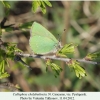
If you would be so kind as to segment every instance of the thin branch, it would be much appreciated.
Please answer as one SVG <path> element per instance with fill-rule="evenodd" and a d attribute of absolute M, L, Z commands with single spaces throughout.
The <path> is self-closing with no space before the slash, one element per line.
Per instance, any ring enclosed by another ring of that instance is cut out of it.
<path fill-rule="evenodd" d="M 88 17 L 92 15 L 89 8 L 90 4 L 90 1 L 84 1 L 83 6 L 83 10 L 85 15 Z"/>
<path fill-rule="evenodd" d="M 82 28 L 80 26 L 77 22 L 78 21 L 72 20 L 71 19 L 70 23 L 80 34 L 85 33 L 85 30 Z"/>
<path fill-rule="evenodd" d="M 7 28 L 13 26 L 15 24 L 5 25 L 7 26 L 3 25 L 6 23 L 7 19 L 8 18 L 4 17 L 0 24 L 1 28 Z"/>
<path fill-rule="evenodd" d="M 72 20 L 71 19 L 70 23 L 80 34 L 79 38 L 80 36 L 80 39 L 85 39 L 84 42 L 84 46 L 82 47 L 84 47 L 88 44 L 91 39 L 92 41 L 96 39 L 95 38 L 94 35 L 98 32 L 100 31 L 100 19 L 98 19 L 97 24 L 94 26 L 90 27 L 90 30 L 88 31 L 86 31 L 83 29 L 81 27 L 77 22 L 78 21 Z"/>
<path fill-rule="evenodd" d="M 57 60 L 61 61 L 68 62 L 72 59 L 69 58 L 64 58 L 53 56 L 39 55 L 32 54 L 31 56 L 31 54 L 27 54 L 17 53 L 16 55 L 20 56 L 21 57 L 26 57 L 39 58 L 44 59 L 44 60 L 48 58 L 48 59 Z M 78 60 L 76 61 L 81 62 L 91 64 L 100 64 L 100 62 L 93 61 L 89 61 L 83 58 L 84 59 L 73 59 L 74 60 Z"/>

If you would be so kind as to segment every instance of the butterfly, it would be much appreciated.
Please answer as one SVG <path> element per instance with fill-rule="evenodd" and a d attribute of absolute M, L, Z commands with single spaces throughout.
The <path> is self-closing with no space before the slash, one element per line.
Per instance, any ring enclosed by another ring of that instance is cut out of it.
<path fill-rule="evenodd" d="M 40 54 L 40 55 L 52 53 L 56 53 L 58 47 L 59 49 L 60 46 L 60 42 L 56 39 L 52 33 L 51 33 L 44 27 L 40 24 L 36 22 L 35 21 L 32 25 L 30 33 L 31 35 L 29 41 L 29 43 L 30 47 L 34 54 Z"/>

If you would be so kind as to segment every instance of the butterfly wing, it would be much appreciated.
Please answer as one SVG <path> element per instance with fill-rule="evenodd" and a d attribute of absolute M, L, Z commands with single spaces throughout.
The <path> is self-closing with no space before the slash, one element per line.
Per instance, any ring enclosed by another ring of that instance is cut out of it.
<path fill-rule="evenodd" d="M 56 49 L 56 48 L 58 44 L 58 42 L 56 38 L 46 29 L 41 25 L 35 22 L 34 22 L 31 29 L 31 36 L 29 41 L 31 49 L 32 49 L 34 53 L 39 54 L 46 54 L 51 52 Z"/>

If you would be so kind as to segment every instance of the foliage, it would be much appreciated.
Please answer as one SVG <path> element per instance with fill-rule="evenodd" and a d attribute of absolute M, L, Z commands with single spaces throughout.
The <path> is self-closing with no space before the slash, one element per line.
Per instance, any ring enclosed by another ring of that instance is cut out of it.
<path fill-rule="evenodd" d="M 6 61 L 2 59 L 1 58 L 0 65 L 0 79 L 7 77 L 9 77 L 9 75 L 6 71 L 5 73 L 5 65 Z M 0 56 L 1 56 L 1 55 L 0 54 Z"/>
<path fill-rule="evenodd" d="M 42 1 L 44 0 L 39 0 L 37 1 L 32 1 L 32 11 L 34 12 L 38 11 L 37 10 L 39 6 L 44 14 L 46 13 L 46 5 L 49 5 L 47 6 L 52 7 L 51 3 L 47 0 Z"/>
<path fill-rule="evenodd" d="M 84 58 L 87 60 L 92 60 L 95 61 L 93 60 L 98 61 L 100 60 L 100 51 L 97 51 L 97 52 L 86 54 L 88 55 Z"/>
<path fill-rule="evenodd" d="M 39 6 L 44 14 L 46 13 L 46 5 L 50 7 L 52 7 L 52 4 L 47 0 L 41 0 L 35 1 L 33 0 L 32 3 L 32 11 L 35 13 L 37 10 Z M 8 9 L 12 8 L 11 7 L 8 1 L 1 1 L 5 8 L 6 7 Z"/>
<path fill-rule="evenodd" d="M 7 9 L 11 8 L 10 4 L 6 1 L 0 1 L 3 3 L 4 7 L 9 8 Z"/>
<path fill-rule="evenodd" d="M 46 71 L 49 66 L 50 66 L 52 70 L 53 72 L 54 70 L 54 74 L 56 78 L 60 73 L 62 70 L 62 68 L 56 64 L 51 62 L 51 60 L 49 58 L 46 63 L 47 67 L 46 66 Z"/>
<path fill-rule="evenodd" d="M 86 76 L 86 73 L 83 67 L 81 67 L 80 63 L 75 60 L 71 60 L 68 62 L 68 66 L 73 69 L 74 69 L 75 72 L 77 77 L 80 79 L 85 76 Z"/>
<path fill-rule="evenodd" d="M 5 47 L 1 47 L 0 50 L 0 79 L 7 77 L 9 77 L 9 75 L 5 70 L 5 65 L 8 65 L 9 68 L 8 58 L 9 59 L 14 60 L 15 54 L 15 52 L 21 52 L 21 50 L 19 50 L 16 46 L 16 44 L 10 43 L 4 43 L 3 46 Z"/>
<path fill-rule="evenodd" d="M 68 54 L 71 54 L 75 52 L 75 47 L 78 46 L 72 43 L 68 43 L 70 44 L 65 44 L 59 51 L 58 49 L 57 56 L 67 57 Z"/>

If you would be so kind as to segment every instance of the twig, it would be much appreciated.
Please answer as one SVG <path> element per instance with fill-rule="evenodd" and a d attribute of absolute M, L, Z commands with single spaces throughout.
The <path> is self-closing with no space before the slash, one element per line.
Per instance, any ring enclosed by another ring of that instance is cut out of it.
<path fill-rule="evenodd" d="M 82 28 L 80 26 L 77 22 L 78 21 L 72 20 L 71 19 L 70 23 L 80 34 L 85 33 L 85 30 Z"/>
<path fill-rule="evenodd" d="M 78 21 L 72 20 L 71 19 L 70 23 L 80 34 L 80 39 L 85 39 L 84 42 L 85 42 L 84 45 L 85 47 L 88 43 L 88 41 L 93 40 L 95 39 L 94 35 L 99 31 L 100 31 L 100 23 L 99 25 L 100 21 L 99 23 L 100 19 L 99 18 L 97 24 L 93 27 L 91 27 L 91 28 L 88 32 L 82 29 L 78 23 L 76 22 Z"/>
<path fill-rule="evenodd" d="M 44 59 L 44 60 L 48 58 L 48 59 L 57 60 L 61 61 L 68 62 L 72 59 L 69 58 L 64 58 L 53 56 L 39 55 L 32 54 L 31 56 L 31 54 L 27 54 L 17 53 L 16 55 L 20 56 L 21 57 L 26 57 L 39 58 Z M 93 61 L 89 61 L 83 58 L 84 59 L 73 59 L 74 60 L 78 60 L 76 61 L 81 62 L 91 64 L 100 64 L 100 62 Z"/>
<path fill-rule="evenodd" d="M 88 17 L 92 15 L 89 8 L 90 4 L 90 1 L 84 1 L 83 8 L 84 14 Z"/>
<path fill-rule="evenodd" d="M 6 23 L 7 19 L 8 18 L 4 17 L 0 24 L 1 28 L 7 28 L 13 26 L 15 24 L 5 25 L 7 26 L 3 25 Z"/>

